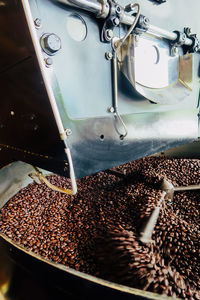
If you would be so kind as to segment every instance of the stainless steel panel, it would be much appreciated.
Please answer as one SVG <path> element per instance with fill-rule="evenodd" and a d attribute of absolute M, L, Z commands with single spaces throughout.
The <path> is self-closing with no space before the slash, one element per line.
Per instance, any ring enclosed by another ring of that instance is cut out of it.
<path fill-rule="evenodd" d="M 29 29 L 26 21 L 24 9 L 19 1 L 14 5 L 12 1 L 8 0 L 7 5 L 14 8 L 6 11 L 7 18 L 4 17 L 3 37 L 6 35 L 6 26 L 10 27 L 9 19 L 14 13 L 17 17 L 14 33 L 9 35 L 9 42 L 14 44 L 16 53 L 20 53 L 25 48 L 30 55 L 18 64 L 13 64 L 1 74 L 1 82 L 0 143 L 4 159 L 7 152 L 7 161 L 20 160 L 29 162 L 55 172 L 67 175 L 68 168 L 63 143 L 60 138 L 54 115 L 51 108 L 47 84 L 47 80 L 56 100 L 64 128 L 70 129 L 72 133 L 67 139 L 71 150 L 75 168 L 76 176 L 80 177 L 130 161 L 138 158 L 192 141 L 198 137 L 198 98 L 191 95 L 180 103 L 174 104 L 172 94 L 172 103 L 163 105 L 150 103 L 146 98 L 139 96 L 126 78 L 120 73 L 118 78 L 119 88 L 119 111 L 128 129 L 128 136 L 121 141 L 115 127 L 121 128 L 113 114 L 107 111 L 112 104 L 111 62 L 105 59 L 105 52 L 111 49 L 111 45 L 100 42 L 100 34 L 102 23 L 92 15 L 74 8 L 70 8 L 55 1 L 45 0 L 31 0 L 25 4 L 30 4 L 31 13 L 26 19 L 32 22 L 37 18 L 41 18 L 41 27 L 37 28 L 33 26 Z M 181 29 L 185 24 L 185 19 L 179 15 L 175 18 L 174 4 L 168 1 L 165 6 L 165 17 L 162 6 L 155 6 L 149 1 L 139 1 L 145 14 L 156 21 L 157 25 L 162 27 L 165 23 L 167 29 Z M 33 45 L 38 45 L 43 34 L 57 34 L 61 40 L 62 48 L 53 55 L 48 55 L 39 46 L 40 56 L 36 57 Z M 83 19 L 87 28 L 87 36 L 79 41 L 73 38 L 73 30 L 70 32 L 68 20 L 74 15 L 80 15 L 79 20 Z M 198 53 L 194 58 L 193 78 L 199 79 L 198 69 L 199 59 Z M 193 8 L 194 15 L 188 25 L 195 25 L 193 29 L 198 33 L 198 16 Z M 184 13 L 192 9 L 188 2 L 178 2 L 176 8 L 182 7 Z M 117 28 L 114 33 L 118 36 L 122 36 L 126 28 Z M 24 40 L 19 39 L 19 46 L 15 41 L 15 35 L 21 36 L 24 31 Z M 195 95 L 199 94 L 199 86 L 198 82 L 194 85 Z M 6 43 L 2 43 L 5 54 L 8 47 Z M 44 70 L 44 78 L 41 74 L 41 64 Z M 0 7 L 1 15 L 5 13 L 4 8 Z M 119 2 L 125 6 L 126 1 Z M 172 20 L 167 22 L 170 14 Z"/>
<path fill-rule="evenodd" d="M 61 38 L 62 44 L 62 49 L 55 55 L 51 58 L 53 62 L 51 68 L 55 75 L 62 96 L 63 108 L 70 119 L 78 119 L 98 117 L 109 117 L 108 107 L 112 105 L 111 62 L 105 59 L 105 53 L 111 50 L 111 45 L 100 42 L 100 31 L 102 26 L 99 20 L 85 12 L 66 6 L 62 6 L 48 0 L 37 1 L 37 7 L 34 0 L 30 0 L 30 2 L 33 18 L 39 17 L 42 21 L 42 25 L 41 29 L 37 30 L 38 40 L 45 33 L 55 33 Z M 178 91 L 169 89 L 167 97 L 168 101 L 162 99 L 163 105 L 152 106 L 147 99 L 153 100 L 153 91 L 148 91 L 150 95 L 142 88 L 145 97 L 139 97 L 135 92 L 133 88 L 131 89 L 123 77 L 119 77 L 119 109 L 121 114 L 140 113 L 163 111 L 172 110 L 171 104 L 174 110 L 196 108 L 198 99 L 198 72 L 199 56 L 194 65 L 194 95 L 183 87 Z M 170 58 L 167 54 L 169 55 L 171 46 L 166 42 L 154 39 L 154 44 L 158 45 L 161 50 L 165 46 L 165 60 L 167 64 L 165 71 L 163 65 L 157 72 L 157 78 L 163 77 L 168 81 L 168 85 L 175 81 L 177 74 L 177 58 Z M 73 14 L 79 15 L 85 21 L 87 28 L 87 37 L 82 41 L 78 42 L 72 38 L 67 29 L 67 23 Z M 155 14 L 154 10 L 158 10 L 158 15 L 154 20 L 160 20 L 161 7 L 155 6 L 147 0 L 145 3 L 140 3 L 143 11 L 150 17 Z M 141 71 L 145 79 L 149 73 L 155 73 L 155 69 L 150 71 L 140 58 L 141 64 L 137 66 Z M 183 94 L 187 93 L 187 99 L 180 103 L 173 100 L 172 92 L 176 93 L 177 97 L 180 101 L 180 90 L 183 90 Z M 174 23 L 174 27 L 182 30 L 185 23 L 183 17 L 180 23 L 174 19 L 170 22 Z M 120 29 L 116 28 L 114 34 L 121 37 L 124 33 L 123 28 Z M 158 82 L 157 88 L 163 87 L 163 83 Z M 121 5 L 125 5 L 128 1 L 120 1 Z M 143 45 L 142 57 L 145 50 L 149 52 Z M 189 5 L 185 1 L 184 10 Z M 166 20 L 165 26 L 170 26 Z M 146 39 L 141 37 L 141 41 Z M 153 87 L 156 85 L 155 80 Z M 147 6 L 149 9 L 147 14 Z M 59 18 L 60 22 L 56 22 Z M 158 73 L 162 70 L 162 74 Z M 162 93 L 161 89 L 158 93 Z"/>

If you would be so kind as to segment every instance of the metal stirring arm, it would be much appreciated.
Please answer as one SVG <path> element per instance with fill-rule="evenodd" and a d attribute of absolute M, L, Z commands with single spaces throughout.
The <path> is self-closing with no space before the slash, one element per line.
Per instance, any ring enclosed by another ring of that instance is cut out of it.
<path fill-rule="evenodd" d="M 173 200 L 173 196 L 174 192 L 183 191 L 187 191 L 196 190 L 200 189 L 200 184 L 194 185 L 184 186 L 174 187 L 174 185 L 169 181 L 165 178 L 164 178 L 161 184 L 161 189 L 167 193 L 166 197 L 172 201 Z"/>
<path fill-rule="evenodd" d="M 156 206 L 149 219 L 144 229 L 140 234 L 140 241 L 143 243 L 149 243 L 153 242 L 152 239 L 152 237 L 153 231 L 157 222 L 159 215 L 161 207 L 162 204 L 164 200 L 167 193 L 164 191 L 163 191 L 160 199 L 157 206 Z"/>
<path fill-rule="evenodd" d="M 140 234 L 140 240 L 141 242 L 146 244 L 147 243 L 153 242 L 152 239 L 152 237 L 153 231 L 157 222 L 157 220 L 159 216 L 161 205 L 165 199 L 172 200 L 174 192 L 179 191 L 189 191 L 196 190 L 200 189 L 200 184 L 196 185 L 184 186 L 174 187 L 171 182 L 170 182 L 165 179 L 164 178 L 162 185 L 163 192 L 157 206 L 156 207 L 149 218 L 147 223 L 144 228 L 144 229 Z"/>
<path fill-rule="evenodd" d="M 200 189 L 200 184 L 196 185 L 184 186 L 174 187 L 174 192 L 179 191 L 189 191 L 196 190 Z"/>

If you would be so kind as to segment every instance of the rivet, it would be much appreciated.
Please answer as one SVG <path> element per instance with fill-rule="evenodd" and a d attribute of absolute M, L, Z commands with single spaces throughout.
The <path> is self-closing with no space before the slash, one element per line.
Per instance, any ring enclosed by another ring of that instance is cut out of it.
<path fill-rule="evenodd" d="M 52 58 L 49 57 L 45 59 L 45 63 L 47 67 L 50 67 L 53 63 L 53 62 Z"/>

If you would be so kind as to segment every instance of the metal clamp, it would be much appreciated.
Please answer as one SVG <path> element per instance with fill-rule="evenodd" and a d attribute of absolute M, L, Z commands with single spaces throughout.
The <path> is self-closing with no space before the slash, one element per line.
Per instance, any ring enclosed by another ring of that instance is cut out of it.
<path fill-rule="evenodd" d="M 178 31 L 174 31 L 174 32 L 177 36 L 177 38 L 173 41 L 171 51 L 171 55 L 174 56 L 178 54 L 178 47 L 182 46 L 184 53 L 184 54 L 197 52 L 198 51 L 200 50 L 200 43 L 198 39 L 196 34 L 191 34 L 191 28 L 187 27 L 185 27 L 183 32 Z M 189 39 L 191 43 L 189 44 L 188 44 L 185 42 Z"/>
<path fill-rule="evenodd" d="M 118 26 L 119 26 L 122 12 L 121 6 L 119 6 L 116 2 L 111 0 L 107 4 L 109 3 L 109 14 L 103 25 L 101 33 L 101 41 L 107 43 L 111 41 L 113 37 L 113 29 Z M 100 16 L 98 13 L 98 17 L 100 17 L 103 12 L 100 12 Z M 105 1 L 107 0 L 103 0 L 101 1 Z M 102 3 L 102 7 L 104 6 Z"/>
<path fill-rule="evenodd" d="M 102 5 L 101 11 L 98 12 L 96 16 L 98 18 L 102 18 L 104 19 L 108 16 L 110 8 L 109 4 L 107 0 L 101 0 L 97 1 Z"/>
<path fill-rule="evenodd" d="M 180 31 L 174 31 L 175 34 L 176 32 L 177 38 L 174 42 L 174 44 L 178 45 L 176 46 L 180 46 L 184 45 L 187 37 L 185 33 Z"/>
<path fill-rule="evenodd" d="M 140 29 L 140 33 L 142 29 L 143 32 L 146 32 L 148 29 L 150 25 L 150 21 L 146 16 L 142 15 L 140 15 L 138 21 L 136 25 L 137 29 Z"/>
<path fill-rule="evenodd" d="M 135 16 L 129 14 L 131 8 L 133 4 L 127 5 L 125 8 L 117 4 L 114 0 L 110 0 L 109 5 L 109 12 L 107 7 L 106 2 L 98 2 L 87 0 L 56 0 L 58 1 L 77 8 L 77 7 L 96 14 L 97 16 L 102 18 L 107 19 L 105 23 L 112 21 L 112 16 L 115 24 L 112 25 L 112 22 L 106 26 L 103 26 L 103 31 L 110 29 L 112 30 L 114 27 L 120 25 L 117 23 L 120 23 L 131 26 L 134 22 Z M 164 38 L 170 41 L 174 42 L 177 38 L 177 33 L 169 31 L 159 27 L 149 24 L 147 32 L 158 37 Z M 185 41 L 185 45 L 191 46 L 193 42 L 192 41 L 193 37 L 187 36 Z M 149 0 L 154 1 L 160 4 L 166 2 L 166 0 Z M 103 33 L 101 40 L 104 42 L 109 42 L 104 37 Z M 109 41 L 113 38 L 109 37 Z M 193 50 L 198 51 L 194 48 L 193 46 Z M 107 1 L 105 0 L 98 0 L 101 1 Z M 138 30 L 139 32 L 139 27 Z"/>
<path fill-rule="evenodd" d="M 187 38 L 189 38 L 192 42 L 193 43 L 189 46 L 185 45 L 183 47 L 185 53 L 194 53 L 199 51 L 200 49 L 200 41 L 198 39 L 196 34 L 192 34 L 191 29 L 190 27 L 185 27 L 184 30 L 184 32 Z"/>
<path fill-rule="evenodd" d="M 173 31 L 177 36 L 177 38 L 170 44 L 172 45 L 171 50 L 171 56 L 175 56 L 178 55 L 179 51 L 178 52 L 178 47 L 182 46 L 184 45 L 187 38 L 186 34 L 184 32 L 178 31 Z"/>

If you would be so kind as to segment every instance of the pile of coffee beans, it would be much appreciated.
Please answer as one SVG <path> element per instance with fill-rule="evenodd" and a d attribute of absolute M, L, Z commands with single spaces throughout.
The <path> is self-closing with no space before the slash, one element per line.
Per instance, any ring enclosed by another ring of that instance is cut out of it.
<path fill-rule="evenodd" d="M 97 244 L 97 257 L 100 262 L 101 269 L 100 273 L 104 275 L 108 280 L 113 281 L 130 286 L 137 287 L 144 290 L 149 290 L 161 294 L 169 295 L 173 297 L 179 296 L 183 298 L 192 297 L 198 298 L 198 293 L 196 289 L 191 287 L 189 282 L 177 271 L 177 268 L 173 264 L 173 259 L 170 255 L 170 251 L 166 254 L 161 251 L 153 244 L 144 245 L 139 242 L 136 235 L 133 232 L 124 230 L 120 231 L 115 230 L 107 233 L 103 238 L 99 238 Z"/>
<path fill-rule="evenodd" d="M 199 225 L 200 211 L 199 191 L 175 193 L 173 201 L 165 201 L 152 237 L 154 243 L 147 245 L 141 244 L 138 237 L 142 227 L 159 201 L 161 193 L 159 189 L 161 180 L 165 177 L 176 186 L 200 183 L 200 160 L 192 160 L 157 158 L 146 158 L 119 167 L 115 170 L 124 174 L 124 178 L 104 172 L 78 180 L 78 194 L 73 197 L 53 191 L 44 184 L 39 185 L 34 183 L 23 189 L 4 206 L 0 213 L 0 231 L 24 247 L 49 260 L 66 265 L 80 271 L 112 281 L 134 287 L 166 295 L 188 299 L 200 299 L 200 229 Z M 63 187 L 69 187 L 69 181 L 65 178 L 56 175 L 48 177 L 52 184 Z"/>

